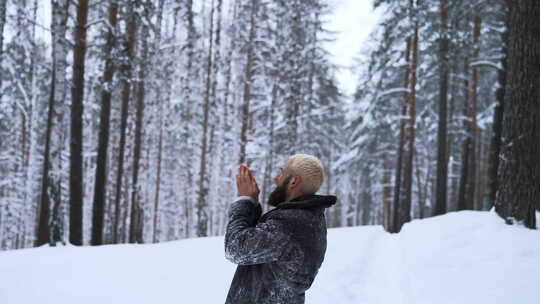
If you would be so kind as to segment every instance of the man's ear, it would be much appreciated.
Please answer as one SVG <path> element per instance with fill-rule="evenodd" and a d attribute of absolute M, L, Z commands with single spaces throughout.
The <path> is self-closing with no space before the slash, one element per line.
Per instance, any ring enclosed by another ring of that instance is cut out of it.
<path fill-rule="evenodd" d="M 298 187 L 301 183 L 301 181 L 302 181 L 300 176 L 294 176 L 289 183 L 290 187 L 290 188 L 294 188 Z"/>

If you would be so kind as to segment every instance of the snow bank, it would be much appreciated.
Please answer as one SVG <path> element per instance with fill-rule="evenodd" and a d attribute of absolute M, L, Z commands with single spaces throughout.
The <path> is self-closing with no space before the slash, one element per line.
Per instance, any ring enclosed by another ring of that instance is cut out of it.
<path fill-rule="evenodd" d="M 492 212 L 464 211 L 412 222 L 404 226 L 400 235 L 390 235 L 377 226 L 330 229 L 326 259 L 313 286 L 306 295 L 306 304 L 412 303 L 505 303 L 540 303 L 540 231 L 533 231 L 517 226 L 507 226 Z M 223 259 L 223 237 L 214 237 L 171 242 L 154 245 L 116 245 L 96 247 L 74 247 L 40 248 L 0 252 L 0 303 L 81 303 L 146 303 L 223 303 L 236 266 Z"/>

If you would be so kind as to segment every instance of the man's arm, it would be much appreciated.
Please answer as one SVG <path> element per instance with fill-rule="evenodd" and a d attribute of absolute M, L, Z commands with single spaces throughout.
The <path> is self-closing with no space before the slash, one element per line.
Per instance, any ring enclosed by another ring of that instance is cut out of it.
<path fill-rule="evenodd" d="M 261 206 L 253 204 L 250 200 L 242 199 L 232 204 L 229 213 L 229 224 L 228 222 L 225 238 L 225 254 L 227 259 L 235 264 L 244 265 L 268 263 L 279 260 L 291 245 L 290 238 L 283 230 L 283 221 L 274 216 L 269 218 L 263 223 L 257 223 L 261 213 Z"/>

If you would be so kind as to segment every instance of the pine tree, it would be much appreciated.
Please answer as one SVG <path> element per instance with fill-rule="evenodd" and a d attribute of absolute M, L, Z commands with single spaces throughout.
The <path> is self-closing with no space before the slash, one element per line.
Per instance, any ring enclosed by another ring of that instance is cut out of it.
<path fill-rule="evenodd" d="M 112 54 L 113 49 L 116 38 L 114 33 L 116 27 L 117 19 L 118 3 L 114 0 L 109 1 L 106 41 L 103 52 L 105 59 L 105 67 L 103 73 L 103 86 L 101 96 L 101 109 L 99 131 L 99 137 L 97 161 L 95 179 L 92 225 L 92 234 L 91 245 L 99 245 L 103 244 L 103 239 L 105 208 L 107 169 L 107 158 L 109 142 L 109 136 L 110 122 L 112 81 L 115 70 Z"/>
<path fill-rule="evenodd" d="M 437 190 L 435 204 L 433 211 L 433 215 L 440 215 L 446 213 L 447 207 L 447 184 L 448 180 L 447 133 L 447 104 L 449 68 L 448 63 L 449 42 L 448 33 L 448 0 L 440 0 L 441 25 L 439 42 L 440 44 L 440 55 L 439 102 L 439 112 L 438 133 L 437 138 L 438 142 L 437 149 Z"/>
<path fill-rule="evenodd" d="M 527 228 L 536 229 L 535 205 L 540 198 L 540 133 L 535 131 L 540 128 L 540 92 L 537 86 L 540 76 L 540 54 L 535 50 L 540 50 L 540 18 L 540 8 L 537 2 L 532 0 L 526 0 L 517 2 L 508 2 L 509 10 L 508 26 L 509 30 L 507 72 L 504 104 L 505 104 L 502 133 L 501 159 L 499 173 L 500 184 L 496 200 L 495 207 L 498 214 L 510 223 L 522 222 Z"/>
<path fill-rule="evenodd" d="M 137 28 L 136 14 L 133 7 L 127 5 L 127 20 L 125 33 L 126 37 L 123 47 L 124 57 L 120 70 L 122 74 L 122 78 L 121 113 L 120 135 L 120 139 L 118 157 L 118 165 L 115 194 L 115 213 L 113 221 L 113 243 L 118 243 L 120 238 L 118 230 L 119 229 L 120 213 L 121 208 L 120 204 L 122 193 L 122 180 L 124 172 L 124 163 L 126 139 L 128 112 L 129 103 L 131 91 L 132 73 L 132 64 L 134 53 L 135 40 Z M 126 207 L 124 211 L 126 215 L 128 211 Z M 125 234 L 125 230 L 122 230 Z"/>
<path fill-rule="evenodd" d="M 79 0 L 77 8 L 76 26 L 74 36 L 75 43 L 73 55 L 73 74 L 71 116 L 70 163 L 70 243 L 76 245 L 83 245 L 83 239 L 82 232 L 83 226 L 82 220 L 83 194 L 83 161 L 82 157 L 83 141 L 83 108 L 86 43 L 87 18 L 88 14 L 88 0 Z"/>

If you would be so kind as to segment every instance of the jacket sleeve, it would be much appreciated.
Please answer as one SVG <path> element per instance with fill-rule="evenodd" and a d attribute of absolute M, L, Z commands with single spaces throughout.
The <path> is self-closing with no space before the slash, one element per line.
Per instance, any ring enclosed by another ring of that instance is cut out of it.
<path fill-rule="evenodd" d="M 281 256 L 285 253 L 290 245 L 290 237 L 284 232 L 283 225 L 283 221 L 277 216 L 271 216 L 261 223 L 257 223 L 261 213 L 261 209 L 260 205 L 255 205 L 248 200 L 241 200 L 232 204 L 229 213 L 229 222 L 227 226 L 225 238 L 225 254 L 227 259 L 236 264 L 243 265 L 260 264 L 273 262 L 279 260 Z"/>

